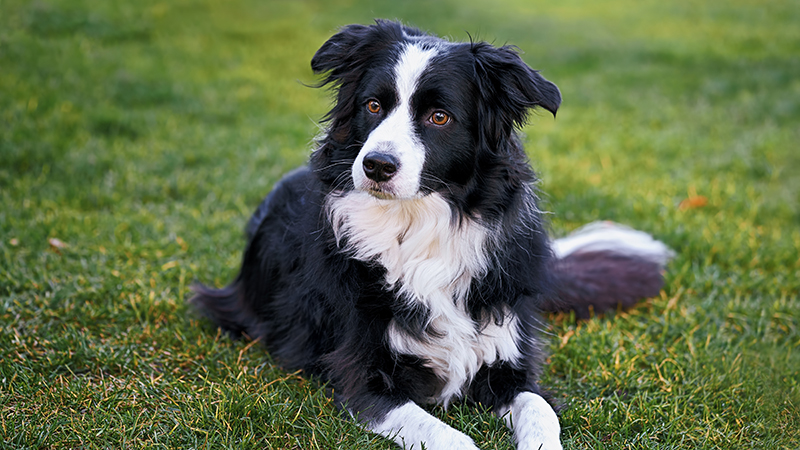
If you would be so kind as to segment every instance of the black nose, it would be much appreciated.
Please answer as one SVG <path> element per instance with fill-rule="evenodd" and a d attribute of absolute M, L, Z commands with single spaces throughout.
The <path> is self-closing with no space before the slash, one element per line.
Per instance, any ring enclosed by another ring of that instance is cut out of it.
<path fill-rule="evenodd" d="M 376 182 L 383 182 L 392 178 L 397 172 L 399 165 L 395 157 L 388 154 L 377 152 L 370 152 L 365 157 L 362 164 L 365 175 L 370 179 Z"/>

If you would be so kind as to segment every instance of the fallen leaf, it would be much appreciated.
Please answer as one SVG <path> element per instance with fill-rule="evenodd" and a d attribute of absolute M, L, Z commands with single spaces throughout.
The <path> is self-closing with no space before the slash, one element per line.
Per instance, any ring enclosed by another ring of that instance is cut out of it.
<path fill-rule="evenodd" d="M 704 196 L 700 195 L 694 195 L 696 196 L 691 196 L 681 201 L 678 207 L 679 210 L 684 211 L 690 209 L 705 207 L 708 203 L 708 199 Z"/>
<path fill-rule="evenodd" d="M 68 247 L 68 245 L 62 241 L 56 238 L 50 238 L 48 241 L 51 247 L 51 249 L 60 254 L 60 249 L 63 249 Z"/>

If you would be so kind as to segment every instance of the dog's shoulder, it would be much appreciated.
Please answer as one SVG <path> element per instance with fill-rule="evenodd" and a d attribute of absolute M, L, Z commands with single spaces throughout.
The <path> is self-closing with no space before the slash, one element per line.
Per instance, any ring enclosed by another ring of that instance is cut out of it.
<path fill-rule="evenodd" d="M 290 172 L 279 181 L 262 201 L 249 220 L 245 230 L 248 241 L 251 241 L 265 221 L 271 219 L 293 219 L 296 223 L 296 219 L 310 208 L 319 208 L 320 201 L 313 194 L 318 190 L 314 189 L 315 178 L 312 171 L 305 165 Z"/>

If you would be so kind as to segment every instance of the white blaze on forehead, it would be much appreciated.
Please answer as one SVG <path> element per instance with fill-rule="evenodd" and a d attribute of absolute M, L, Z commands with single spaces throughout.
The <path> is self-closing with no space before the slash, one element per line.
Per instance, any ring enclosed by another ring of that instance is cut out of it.
<path fill-rule="evenodd" d="M 353 180 L 356 188 L 367 190 L 374 187 L 374 183 L 366 177 L 363 171 L 363 162 L 366 155 L 375 150 L 393 155 L 398 160 L 399 169 L 389 182 L 383 182 L 384 193 L 400 198 L 411 198 L 418 194 L 421 174 L 425 158 L 425 146 L 416 134 L 411 99 L 417 89 L 420 78 L 429 65 L 431 60 L 438 52 L 435 47 L 426 48 L 413 44 L 407 44 L 403 49 L 393 70 L 397 100 L 395 107 L 376 129 L 372 131 L 352 166 Z"/>
<path fill-rule="evenodd" d="M 410 99 L 416 88 L 419 80 L 422 74 L 429 64 L 431 59 L 439 52 L 434 48 L 425 49 L 417 45 L 409 44 L 404 49 L 394 69 L 396 80 L 396 86 L 398 97 L 400 107 L 410 108 Z"/>

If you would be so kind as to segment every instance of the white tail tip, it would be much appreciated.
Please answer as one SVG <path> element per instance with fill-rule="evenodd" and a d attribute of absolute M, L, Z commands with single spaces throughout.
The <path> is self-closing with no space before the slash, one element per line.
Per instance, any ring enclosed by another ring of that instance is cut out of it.
<path fill-rule="evenodd" d="M 587 252 L 608 251 L 633 256 L 638 256 L 663 266 L 676 254 L 671 249 L 645 232 L 639 231 L 623 225 L 608 221 L 598 221 L 585 225 L 564 238 L 556 239 L 552 244 L 553 251 L 559 259 L 576 252 Z"/>

